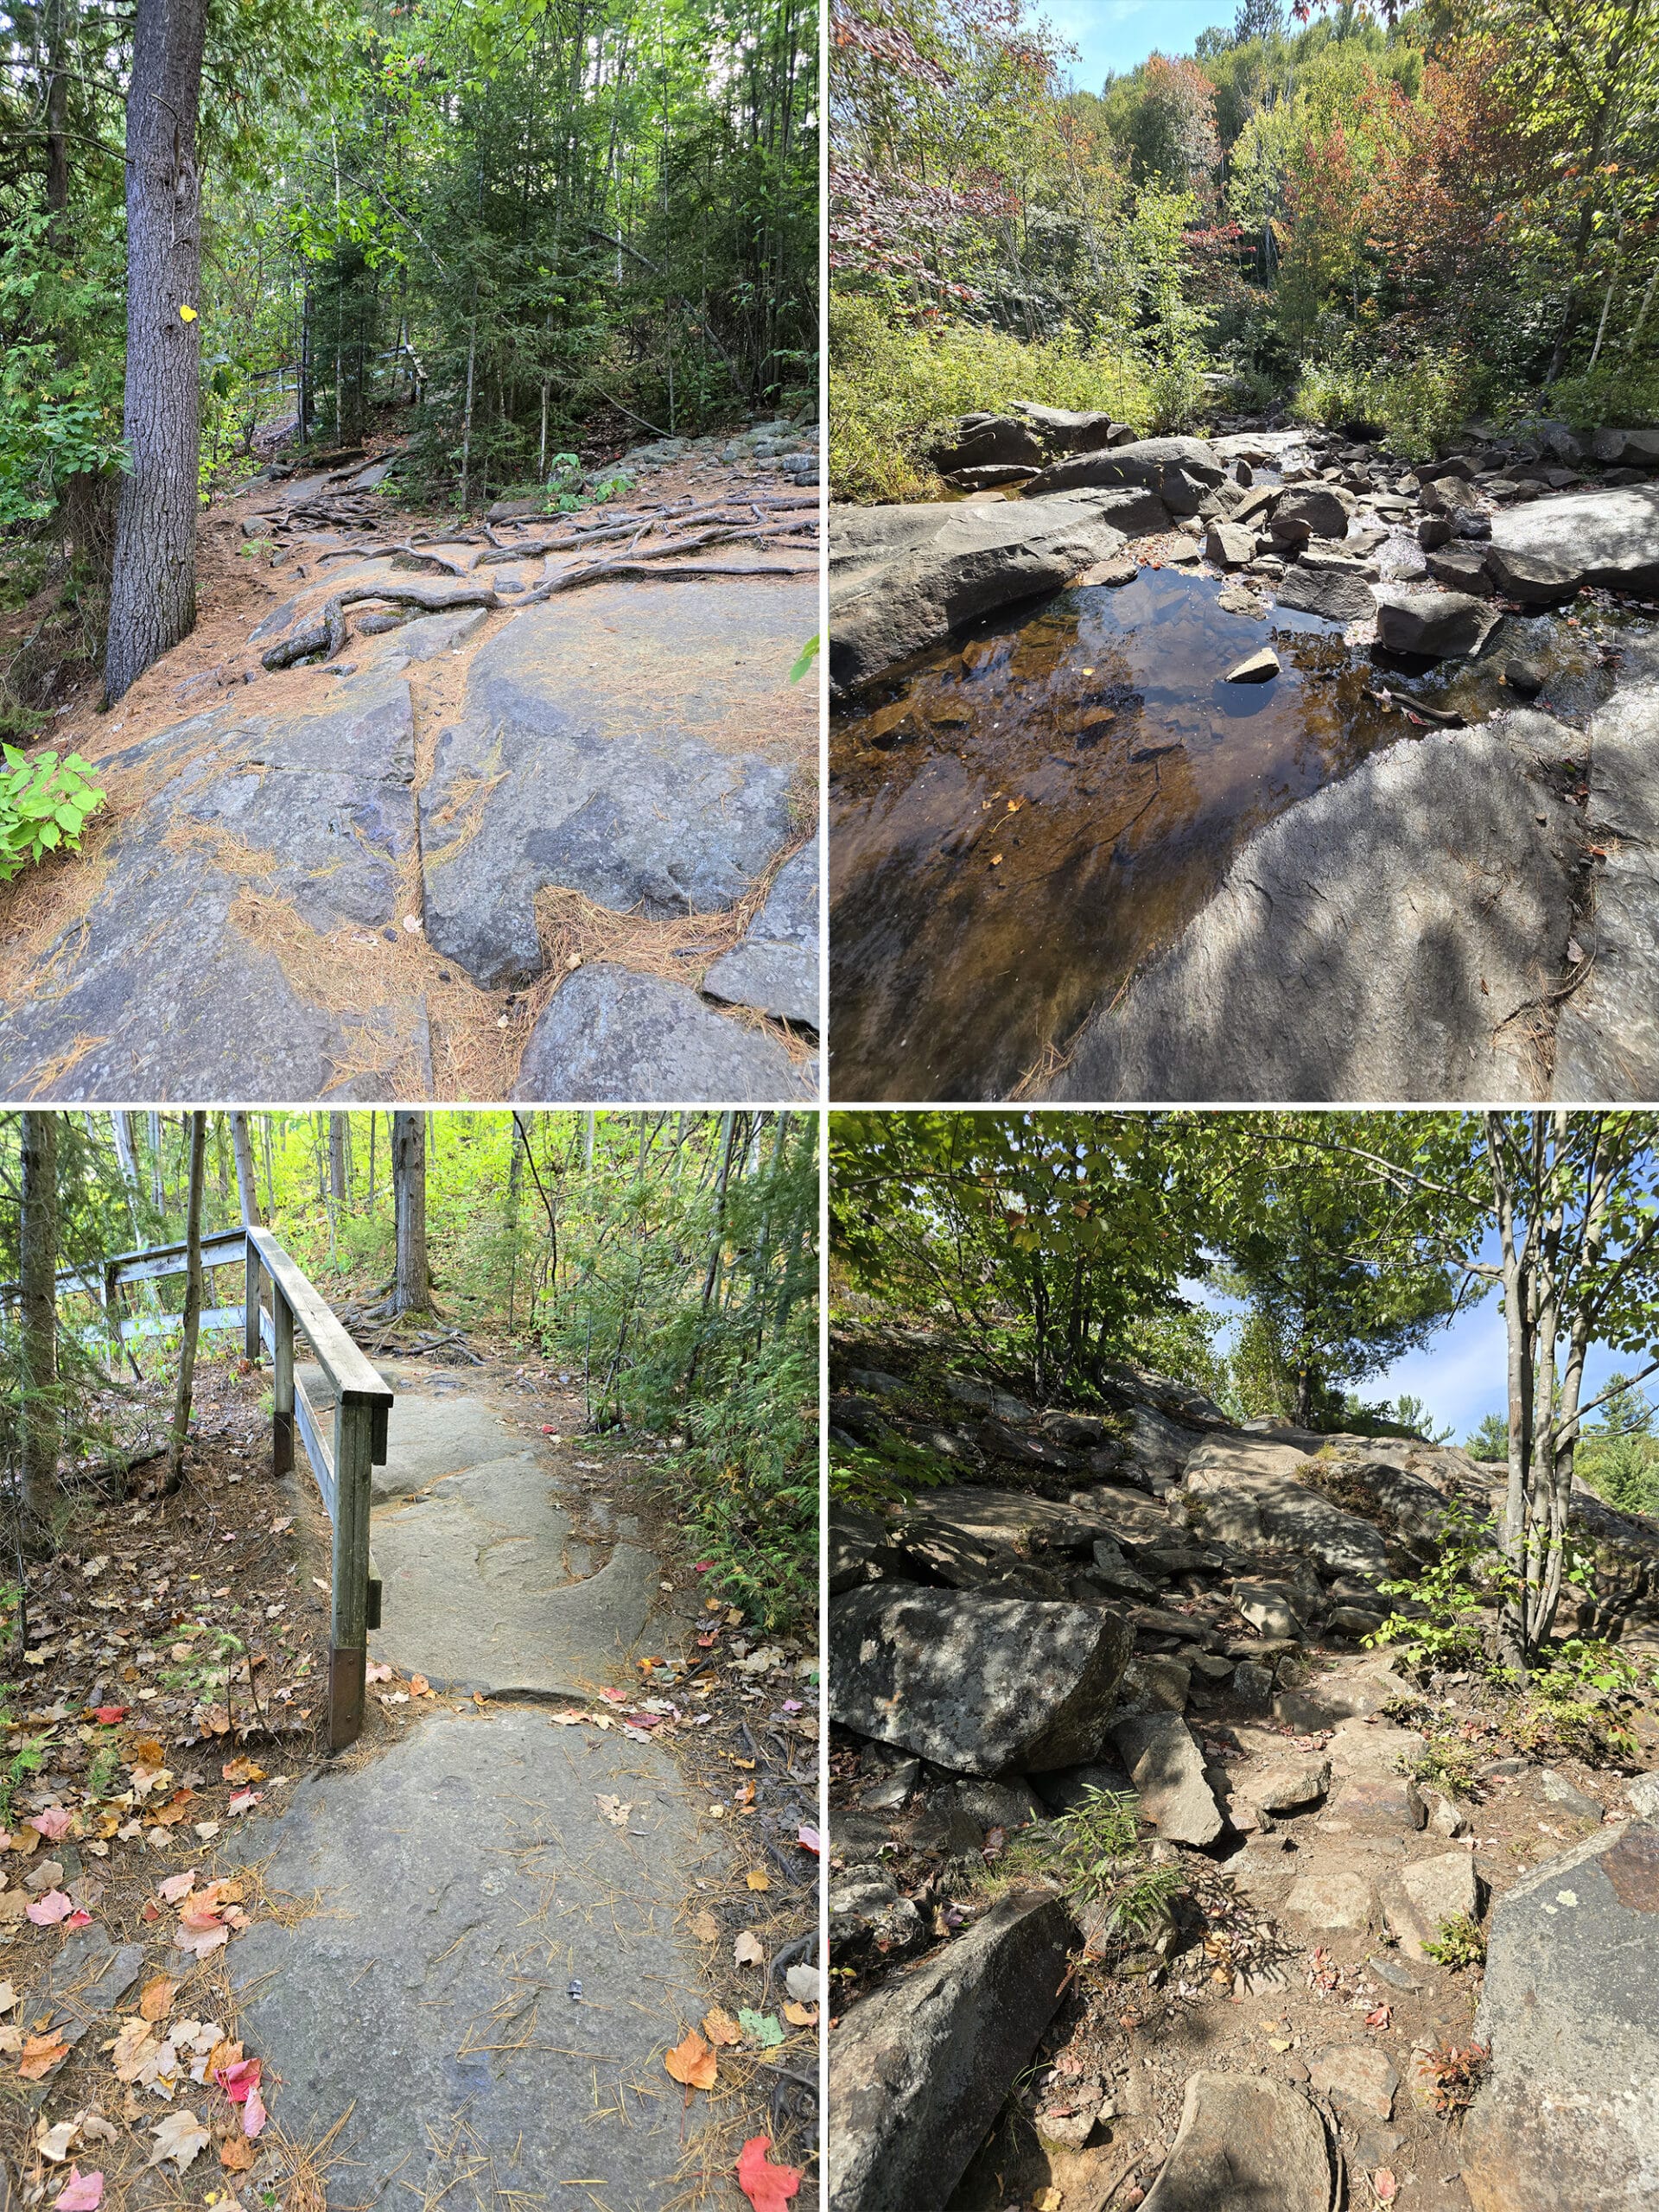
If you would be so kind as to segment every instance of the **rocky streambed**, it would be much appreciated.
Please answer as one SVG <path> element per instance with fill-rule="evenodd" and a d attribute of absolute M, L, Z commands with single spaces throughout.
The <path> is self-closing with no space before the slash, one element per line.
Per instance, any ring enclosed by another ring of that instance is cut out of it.
<path fill-rule="evenodd" d="M 988 2212 L 1011 2202 L 1192 2212 L 1317 2212 L 1370 2201 L 1420 2212 L 1625 2212 L 1650 2190 L 1659 2145 L 1652 2095 L 1659 2044 L 1649 1991 L 1659 1839 L 1659 1721 L 1649 1704 L 1624 1716 L 1640 1749 L 1618 1758 L 1581 1736 L 1566 1745 L 1467 1675 L 1422 1673 L 1364 1643 L 1389 1605 L 1377 1585 L 1433 1555 L 1448 1505 L 1492 1511 L 1500 1470 L 1422 1442 L 1236 1427 L 1198 1392 L 1135 1369 L 1109 1370 L 1092 1408 L 1034 1404 L 944 1336 L 899 1328 L 832 1335 L 831 1435 L 863 1468 L 868 1503 L 831 1510 L 830 2199 L 837 2212 Z M 1659 1527 L 1578 1495 L 1573 1513 L 1599 1557 L 1603 1606 L 1584 1624 L 1621 1634 L 1633 1657 L 1659 1653 L 1650 1588 Z M 1094 1790 L 1115 1791 L 1134 1808 L 1141 1889 L 1162 1903 L 1127 1924 L 1068 1878 L 1056 1823 Z M 881 1503 L 880 1465 L 910 1502 Z"/>
<path fill-rule="evenodd" d="M 951 504 L 831 512 L 831 984 L 836 1095 L 843 1097 L 1614 1097 L 1647 1095 L 1659 1072 L 1651 869 L 1659 777 L 1648 770 L 1658 672 L 1659 434 L 1616 431 L 1581 442 L 1560 425 L 1411 470 L 1366 443 L 1319 433 L 1243 430 L 1211 440 L 1140 440 L 1101 419 L 1030 409 L 1033 422 L 969 425 L 956 454 L 1007 453 L 953 468 Z"/>

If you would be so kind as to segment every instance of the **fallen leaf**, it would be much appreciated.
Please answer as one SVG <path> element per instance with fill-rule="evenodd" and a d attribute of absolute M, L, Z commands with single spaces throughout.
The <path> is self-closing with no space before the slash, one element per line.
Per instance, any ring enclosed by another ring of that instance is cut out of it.
<path fill-rule="evenodd" d="M 70 2175 L 64 2189 L 53 2201 L 53 2212 L 98 2212 L 103 2200 L 105 2177 L 101 2171 L 83 2175 L 72 2164 Z"/>
<path fill-rule="evenodd" d="M 61 1891 L 52 1889 L 26 1907 L 27 1917 L 35 1924 L 44 1927 L 53 1925 L 70 1916 L 75 1910 L 73 1900 Z"/>
<path fill-rule="evenodd" d="M 739 1966 L 764 1964 L 766 1954 L 758 1939 L 753 1932 L 746 1929 L 736 1937 L 734 1948 L 734 1962 Z"/>
<path fill-rule="evenodd" d="M 1038 2192 L 1033 2200 L 1037 2212 L 1058 2212 L 1063 2199 L 1063 2193 L 1058 2188 L 1051 2186 Z"/>
<path fill-rule="evenodd" d="M 665 2069 L 671 2078 L 690 2088 L 708 2090 L 713 2087 L 717 2077 L 716 2055 L 700 2032 L 694 2029 L 689 2032 L 682 2043 L 669 2050 L 664 2058 Z"/>
<path fill-rule="evenodd" d="M 227 2171 L 245 2172 L 254 2165 L 259 2154 L 253 2143 L 242 2134 L 234 2134 L 220 2144 L 219 2154 L 221 2164 Z"/>
<path fill-rule="evenodd" d="M 107 1706 L 94 1708 L 93 1718 L 99 1724 L 105 1726 L 116 1725 L 126 1719 L 130 1708 L 124 1707 Z"/>
<path fill-rule="evenodd" d="M 715 2007 L 704 2016 L 702 2024 L 702 2031 L 710 2044 L 716 2046 L 729 2046 L 740 2042 L 742 2031 L 736 2020 L 721 2008 Z"/>
<path fill-rule="evenodd" d="M 1393 2202 L 1397 2193 L 1396 2178 L 1389 2169 L 1378 2169 L 1371 2178 L 1371 2187 L 1378 2202 L 1386 2203 Z"/>
<path fill-rule="evenodd" d="M 434 1694 L 426 1678 L 418 1673 L 410 1677 L 410 1694 L 416 1698 L 430 1696 Z"/>
<path fill-rule="evenodd" d="M 1389 2027 L 1391 2006 L 1385 2003 L 1379 2005 L 1365 2016 L 1364 2024 L 1367 2027 L 1384 2029 Z"/>
<path fill-rule="evenodd" d="M 690 1923 L 690 1931 L 696 1939 L 703 1942 L 717 1942 L 720 1933 L 718 1923 L 712 1914 L 703 1910 L 694 1916 Z"/>
<path fill-rule="evenodd" d="M 748 2008 L 740 2009 L 739 2021 L 743 2031 L 763 2048 L 774 2048 L 784 2041 L 784 2031 L 775 2017 L 759 2013 Z"/>
<path fill-rule="evenodd" d="M 756 2212 L 783 2212 L 788 2202 L 798 2190 L 802 2177 L 799 2171 L 772 2163 L 766 2156 L 772 2146 L 770 2138 L 758 2135 L 745 2143 L 736 2162 L 737 2180 Z"/>
<path fill-rule="evenodd" d="M 365 1670 L 365 1680 L 371 1683 L 391 1680 L 393 1671 L 389 1663 L 370 1662 Z"/>
<path fill-rule="evenodd" d="M 249 2139 L 256 2138 L 262 2131 L 268 2117 L 259 2088 L 257 2084 L 251 2090 L 244 2106 L 244 2135 Z"/>
<path fill-rule="evenodd" d="M 228 1801 L 227 1812 L 233 1816 L 239 1816 L 247 1813 L 262 1802 L 264 1793 L 249 1788 L 233 1794 Z"/>
<path fill-rule="evenodd" d="M 137 2082 L 150 2060 L 156 2056 L 161 2047 L 150 2018 L 124 2020 L 122 2024 L 111 2054 L 112 2069 L 118 2079 L 125 2082 Z M 161 1986 L 170 1990 L 175 1985 L 163 1981 Z"/>
<path fill-rule="evenodd" d="M 254 1784 L 268 1779 L 267 1771 L 248 1757 L 240 1757 L 225 1763 L 220 1769 L 223 1780 L 238 1785 Z"/>
<path fill-rule="evenodd" d="M 802 1964 L 789 1967 L 785 1974 L 785 1987 L 790 1997 L 804 2003 L 816 2005 L 822 1997 L 822 1971 L 817 1966 Z"/>
<path fill-rule="evenodd" d="M 53 2125 L 40 2139 L 35 2146 L 41 2158 L 51 2163 L 61 2163 L 68 2159 L 79 2138 L 80 2129 L 79 2120 L 72 2118 Z"/>
<path fill-rule="evenodd" d="M 18 2005 L 19 1999 L 12 1983 L 9 1978 L 0 1981 L 0 2012 L 10 2011 Z"/>
<path fill-rule="evenodd" d="M 747 1886 L 751 1891 L 764 1892 L 771 1888 L 770 1876 L 763 1870 L 758 1869 L 748 1872 L 746 1877 Z"/>
<path fill-rule="evenodd" d="M 21 2079 L 40 2080 L 68 2053 L 69 2044 L 54 2033 L 49 2031 L 29 2037 L 24 2040 L 18 2070 Z"/>
<path fill-rule="evenodd" d="M 632 1811 L 632 1803 L 621 1801 L 614 1796 L 595 1795 L 595 1802 L 607 1823 L 619 1829 L 626 1829 Z"/>
<path fill-rule="evenodd" d="M 817 2006 L 791 2001 L 785 2003 L 783 2008 L 783 2016 L 792 2026 L 809 2027 L 816 2024 L 818 2018 L 818 2010 Z"/>
<path fill-rule="evenodd" d="M 798 1840 L 802 1847 L 816 1855 L 821 1854 L 821 1838 L 818 1831 L 813 1827 L 804 1825 L 798 1829 Z"/>
<path fill-rule="evenodd" d="M 40 1814 L 31 1816 L 27 1823 L 48 1840 L 54 1841 L 60 1840 L 67 1833 L 72 1822 L 72 1815 L 60 1807 L 48 1807 Z"/>
<path fill-rule="evenodd" d="M 154 2130 L 157 2145 L 146 2165 L 146 2171 L 169 2158 L 183 2171 L 211 2139 L 210 2131 L 188 2109 L 169 2112 Z"/>

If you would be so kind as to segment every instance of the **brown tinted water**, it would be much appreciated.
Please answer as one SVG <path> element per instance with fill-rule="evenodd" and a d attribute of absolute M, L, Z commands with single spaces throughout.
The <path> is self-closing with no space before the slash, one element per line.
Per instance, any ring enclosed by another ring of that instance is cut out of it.
<path fill-rule="evenodd" d="M 1279 609 L 1263 620 L 1220 610 L 1215 578 L 1146 567 L 1130 586 L 1079 588 L 1002 615 L 863 696 L 831 733 L 831 1096 L 844 1100 L 965 1100 L 1003 1098 L 1147 957 L 1172 941 L 1216 888 L 1243 840 L 1294 803 L 1413 731 L 1402 715 L 1365 696 L 1379 688 L 1478 720 L 1516 700 L 1498 681 L 1505 660 L 1522 656 L 1547 670 L 1546 699 L 1575 720 L 1611 690 L 1590 633 L 1556 617 L 1509 618 L 1479 662 L 1410 665 L 1344 641 L 1339 626 Z M 1266 684 L 1226 684 L 1225 671 L 1267 643 L 1279 653 L 1283 673 Z"/>

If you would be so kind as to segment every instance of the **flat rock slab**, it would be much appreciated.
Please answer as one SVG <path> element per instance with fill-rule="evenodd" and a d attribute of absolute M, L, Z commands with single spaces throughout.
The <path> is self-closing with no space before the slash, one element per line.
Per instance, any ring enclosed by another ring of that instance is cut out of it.
<path fill-rule="evenodd" d="M 400 994 L 357 1009 L 334 1010 L 309 998 L 237 915 L 245 881 L 163 844 L 156 827 L 116 834 L 110 872 L 93 911 L 47 949 L 41 987 L 0 1020 L 0 1086 L 8 1096 L 70 1103 L 233 1096 L 251 1104 L 326 1096 L 339 1103 L 433 1095 L 429 1033 L 423 997 Z"/>
<path fill-rule="evenodd" d="M 1114 1532 L 1111 1503 L 1120 1497 L 1144 1517 L 1135 1525 L 1148 1531 L 1148 1541 L 1171 1535 L 1167 1517 L 1134 1492 L 1112 1494 L 1106 1485 L 1088 1494 L 1089 1503 L 1061 1502 L 980 1484 L 950 1484 L 919 1492 L 906 1509 L 904 1519 L 906 1529 L 938 1530 L 1017 1550 L 1027 1550 L 1033 1542 L 1058 1552 L 1082 1555 Z"/>
<path fill-rule="evenodd" d="M 596 1573 L 570 1554 L 572 1522 L 552 1479 L 532 1454 L 520 1452 L 439 1480 L 426 1496 L 387 1505 L 372 1516 L 372 1557 L 384 1582 L 383 1627 L 370 1635 L 372 1651 L 407 1675 L 419 1671 L 437 1688 L 503 1697 L 587 1698 L 629 1667 L 655 1597 L 658 1570 L 652 1554 L 637 1545 L 619 1543 Z"/>
<path fill-rule="evenodd" d="M 1648 484 L 1573 491 L 1553 498 L 1523 502 L 1492 518 L 1491 543 L 1510 551 L 1539 556 L 1571 571 L 1576 582 L 1646 592 L 1659 588 L 1659 485 Z"/>
<path fill-rule="evenodd" d="M 1338 2200 L 1338 2171 L 1328 2146 L 1324 2123 L 1306 2098 L 1294 2088 L 1257 2075 L 1199 2071 L 1188 2077 L 1179 2130 L 1159 2180 L 1144 2201 L 1143 2212 L 1329 2212 Z"/>
<path fill-rule="evenodd" d="M 859 1587 L 836 1599 L 830 1607 L 831 1707 L 835 1718 L 859 1732 L 918 1753 L 954 1772 L 994 1778 L 1077 1764 L 1097 1756 L 1134 1638 L 1129 1624 L 1106 1608 L 888 1584 Z"/>
<path fill-rule="evenodd" d="M 1205 1776 L 1204 1756 L 1184 1720 L 1174 1712 L 1155 1712 L 1123 1719 L 1112 1729 L 1112 1740 L 1139 1796 L 1138 1817 L 1156 1826 L 1161 1839 L 1203 1848 L 1222 1833 L 1223 1816 Z"/>
<path fill-rule="evenodd" d="M 574 889 L 605 908 L 664 917 L 729 907 L 789 838 L 793 762 L 757 750 L 793 712 L 787 671 L 817 620 L 812 590 L 684 582 L 644 589 L 636 582 L 601 585 L 524 610 L 480 648 L 468 669 L 463 715 L 439 735 L 432 773 L 420 799 L 428 938 L 487 989 L 531 978 L 543 965 L 533 900 L 543 886 Z"/>
<path fill-rule="evenodd" d="M 317 1904 L 291 1929 L 262 1919 L 234 1943 L 226 1961 L 250 2046 L 282 2054 L 272 2112 L 290 2139 L 316 2140 L 344 2120 L 334 2143 L 342 2202 L 370 2206 L 432 2202 L 466 2182 L 465 2201 L 550 2200 L 563 2181 L 601 2177 L 613 2212 L 658 2212 L 674 2195 L 683 2126 L 699 2126 L 661 2062 L 706 2005 L 696 1960 L 676 1924 L 702 1851 L 671 1759 L 646 1745 L 588 1744 L 535 1710 L 430 1715 L 374 1761 L 303 1779 L 279 1821 L 258 1832 L 266 1891 Z M 609 1825 L 594 1801 L 611 1794 L 633 1808 L 626 1832 Z M 566 1995 L 573 1977 L 583 1985 L 582 2003 Z"/>
<path fill-rule="evenodd" d="M 830 669 L 832 690 L 851 691 L 915 652 L 944 641 L 952 631 L 1003 606 L 1061 588 L 1080 571 L 1123 548 L 1128 536 L 1167 527 L 1167 513 L 1152 493 L 1123 489 L 1119 480 L 1113 488 L 1002 504 L 935 503 L 832 510 L 830 531 Z"/>
<path fill-rule="evenodd" d="M 737 948 L 714 963 L 703 978 L 702 989 L 709 997 L 748 1007 L 816 1030 L 821 1027 L 820 986 L 820 885 L 822 871 L 819 840 L 815 838 L 781 867 L 760 912 Z"/>
<path fill-rule="evenodd" d="M 1310 1458 L 1292 1447 L 1265 1440 L 1239 1440 L 1205 1445 L 1187 1465 L 1187 1492 L 1204 1501 L 1203 1524 L 1210 1539 L 1249 1548 L 1272 1544 L 1288 1545 L 1334 1572 L 1360 1573 L 1375 1577 L 1387 1573 L 1387 1550 L 1382 1536 L 1370 1522 L 1332 1504 L 1300 1478 L 1315 1465 Z"/>
<path fill-rule="evenodd" d="M 1463 2176 L 1477 2212 L 1555 2212 L 1567 2175 L 1573 2212 L 1631 2212 L 1659 2197 L 1659 2014 L 1654 2005 L 1654 1961 L 1659 1937 L 1659 1825 L 1635 1821 L 1604 1831 L 1523 1877 L 1496 1902 L 1489 1933 L 1487 1966 L 1475 2033 L 1491 2052 L 1491 2069 L 1465 2123 L 1459 2151 Z"/>
<path fill-rule="evenodd" d="M 1659 1096 L 1659 687 L 1649 684 L 1618 693 L 1592 721 L 1586 834 L 1607 855 L 1593 874 L 1595 913 L 1589 938 L 1596 957 L 1588 974 L 1564 1002 L 1557 1017 L 1553 1096 L 1562 1102 L 1633 1101 Z"/>
<path fill-rule="evenodd" d="M 49 2026 L 58 2038 L 73 2049 L 94 2026 L 102 2029 L 137 1980 L 143 1964 L 143 1947 L 136 1943 L 118 1945 L 97 1923 L 73 1931 L 48 1965 L 43 1979 L 26 1989 L 21 2018 L 30 2034 Z M 20 2082 L 21 2097 L 32 2107 L 42 2103 L 51 2092 L 53 2079 L 67 2061 L 59 2061 L 39 2083 Z"/>
<path fill-rule="evenodd" d="M 1014 1896 L 1003 1899 L 964 1933 L 888 1983 L 851 2011 L 836 2027 L 830 2042 L 829 2199 L 832 2212 L 940 2212 L 991 2126 L 1057 2008 L 1065 1977 L 1071 1921 L 1058 1898 Z"/>
<path fill-rule="evenodd" d="M 817 1083 L 808 1069 L 797 1067 L 779 1039 L 713 1007 L 690 988 L 608 963 L 587 964 L 560 986 L 530 1034 L 513 1090 L 514 1098 L 538 1102 L 755 1103 L 817 1096 Z"/>
<path fill-rule="evenodd" d="M 1577 817 L 1536 772 L 1546 761 L 1532 729 L 1510 741 L 1516 716 L 1395 744 L 1280 817 L 1239 852 L 1217 893 L 1172 948 L 1138 976 L 1120 1008 L 1090 1015 L 1050 1095 L 1061 1099 L 1527 1101 L 1541 1092 L 1525 1013 L 1560 984 L 1573 915 L 1573 869 L 1580 849 Z M 1553 724 L 1555 762 L 1583 758 L 1582 736 Z"/>
<path fill-rule="evenodd" d="M 388 1425 L 388 1454 L 385 1465 L 372 1469 L 372 1497 L 374 1504 L 423 1489 L 441 1478 L 484 1463 L 505 1459 L 523 1452 L 523 1443 L 488 1401 L 469 1391 L 433 1391 L 426 1378 L 383 1368 L 377 1370 L 395 1392 Z M 314 1408 L 324 1416 L 325 1433 L 332 1433 L 333 1395 L 318 1365 L 304 1359 L 296 1362 L 296 1373 Z"/>

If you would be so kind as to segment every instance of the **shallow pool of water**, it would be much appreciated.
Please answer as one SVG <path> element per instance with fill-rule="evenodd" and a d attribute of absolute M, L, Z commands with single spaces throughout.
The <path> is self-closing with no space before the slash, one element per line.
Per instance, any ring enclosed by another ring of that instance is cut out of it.
<path fill-rule="evenodd" d="M 1214 577 L 1144 567 L 1132 585 L 1077 588 L 1001 615 L 863 696 L 832 731 L 830 834 L 832 1095 L 840 1099 L 973 1100 L 1004 1097 L 1151 953 L 1170 942 L 1216 888 L 1242 842 L 1299 798 L 1350 772 L 1376 748 L 1416 734 L 1401 714 L 1367 694 L 1380 689 L 1478 721 L 1516 700 L 1498 681 L 1505 660 L 1521 656 L 1546 669 L 1548 702 L 1578 721 L 1612 689 L 1591 632 L 1556 616 L 1509 618 L 1479 662 L 1408 665 L 1344 642 L 1339 626 L 1276 608 L 1266 620 L 1221 610 Z M 1225 683 L 1226 669 L 1270 642 L 1283 671 L 1266 685 Z"/>

